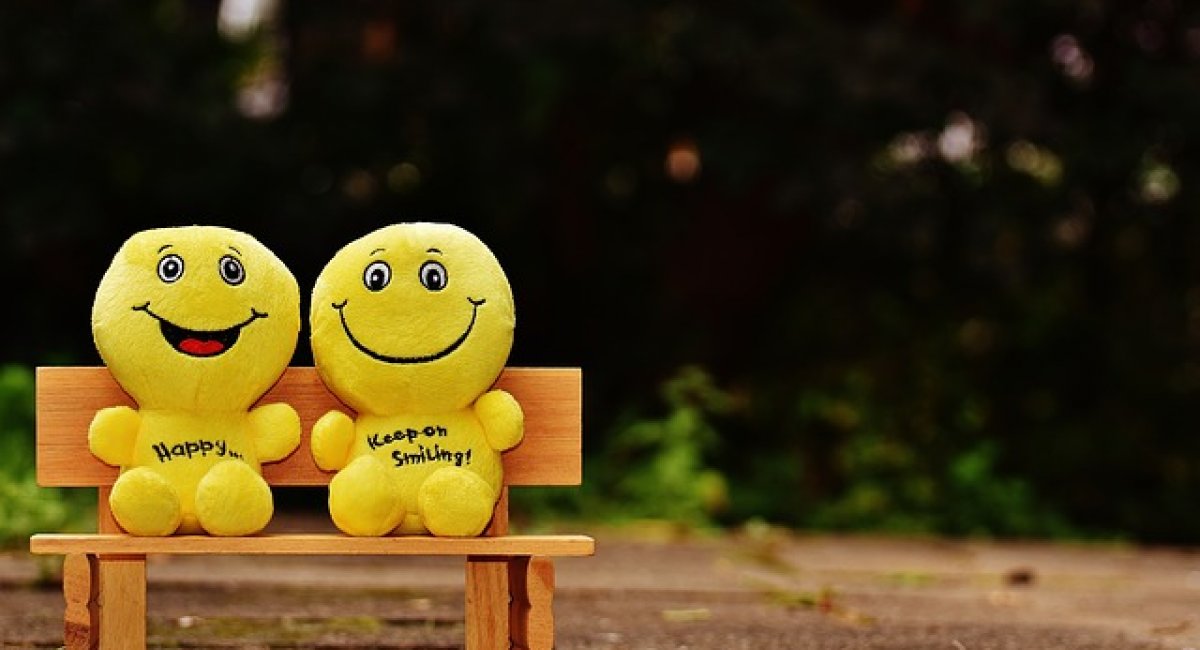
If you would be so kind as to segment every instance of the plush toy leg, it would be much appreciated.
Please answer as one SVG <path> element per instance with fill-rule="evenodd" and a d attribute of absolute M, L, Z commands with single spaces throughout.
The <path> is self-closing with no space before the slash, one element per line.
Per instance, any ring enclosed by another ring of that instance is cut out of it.
<path fill-rule="evenodd" d="M 437 470 L 422 483 L 418 493 L 418 506 L 423 522 L 430 533 L 439 536 L 469 537 L 479 535 L 487 525 L 492 516 L 497 495 L 487 483 L 475 473 L 456 467 L 446 467 Z"/>
<path fill-rule="evenodd" d="M 182 515 L 180 499 L 174 487 L 162 476 L 146 468 L 135 468 L 121 474 L 113 485 L 109 500 L 111 510 L 120 527 L 132 535 L 143 536 L 164 536 L 173 534 L 181 523 Z"/>
<path fill-rule="evenodd" d="M 270 520 L 273 510 L 273 503 L 270 489 L 262 477 L 251 469 L 249 465 L 239 460 L 225 460 L 213 466 L 198 483 L 195 497 L 197 518 L 204 530 L 213 535 L 222 536 L 237 536 L 253 534 L 262 530 Z"/>
<path fill-rule="evenodd" d="M 332 519 L 339 529 L 351 536 L 382 536 L 390 532 L 398 526 L 405 514 L 400 491 L 389 470 L 383 462 L 373 456 L 360 456 L 335 475 L 329 485 L 329 507 Z"/>

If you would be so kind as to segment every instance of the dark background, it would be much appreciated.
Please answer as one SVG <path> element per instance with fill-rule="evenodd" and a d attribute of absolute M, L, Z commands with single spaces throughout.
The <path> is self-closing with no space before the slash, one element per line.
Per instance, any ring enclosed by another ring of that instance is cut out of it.
<path fill-rule="evenodd" d="M 97 364 L 88 325 L 92 292 L 119 243 L 140 228 L 195 223 L 229 225 L 256 235 L 290 265 L 304 288 L 338 247 L 386 223 L 410 220 L 453 221 L 475 232 L 497 252 L 515 289 L 519 321 L 512 365 L 579 365 L 585 369 L 587 483 L 579 495 L 534 495 L 524 505 L 532 512 L 729 524 L 758 518 L 793 526 L 971 534 L 1127 537 L 1173 542 L 1200 540 L 1200 413 L 1200 217 L 1200 12 L 1181 2 L 946 1 L 685 3 L 608 0 L 579 3 L 484 2 L 388 3 L 283 2 L 249 33 L 218 29 L 218 2 L 13 2 L 0 5 L 0 251 L 8 317 L 0 358 L 15 364 Z M 295 362 L 311 362 L 303 341 Z"/>

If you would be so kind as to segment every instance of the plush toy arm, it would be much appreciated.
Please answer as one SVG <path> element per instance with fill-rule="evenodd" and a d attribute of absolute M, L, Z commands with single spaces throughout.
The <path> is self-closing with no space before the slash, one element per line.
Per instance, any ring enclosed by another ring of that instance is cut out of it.
<path fill-rule="evenodd" d="M 312 430 L 311 447 L 313 457 L 318 467 L 326 471 L 340 470 L 347 464 L 349 453 L 353 442 L 355 430 L 354 421 L 346 414 L 336 410 L 328 412 L 315 423 Z"/>
<path fill-rule="evenodd" d="M 300 445 L 301 426 L 298 414 L 290 405 L 282 403 L 273 403 L 261 406 L 250 411 L 249 416 L 256 454 L 260 463 L 279 461 L 287 457 Z"/>
<path fill-rule="evenodd" d="M 119 406 L 101 409 L 95 415 L 89 427 L 88 434 L 89 449 L 98 458 L 107 464 L 117 466 L 132 466 L 134 446 L 140 424 L 141 417 L 137 411 L 127 406 Z"/>
<path fill-rule="evenodd" d="M 504 451 L 513 447 L 521 442 L 524 432 L 524 414 L 519 404 L 512 395 L 502 390 L 493 390 L 486 393 L 475 402 L 474 409 L 483 426 L 489 445 L 497 451 Z"/>

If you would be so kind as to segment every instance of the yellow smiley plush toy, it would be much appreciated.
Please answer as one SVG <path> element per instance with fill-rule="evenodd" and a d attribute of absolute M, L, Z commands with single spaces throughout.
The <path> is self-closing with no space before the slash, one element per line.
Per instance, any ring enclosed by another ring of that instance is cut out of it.
<path fill-rule="evenodd" d="M 521 442 L 525 423 L 518 403 L 506 391 L 489 390 L 503 368 L 512 345 L 515 316 L 510 286 L 495 256 L 477 237 L 458 227 L 444 224 L 410 223 L 385 227 L 347 245 L 334 256 L 316 280 L 311 307 L 312 348 L 319 373 L 331 390 L 357 412 L 357 420 L 339 411 L 328 412 L 313 426 L 311 447 L 316 464 L 325 471 L 339 470 L 329 484 L 329 506 L 333 521 L 344 533 L 362 536 L 426 532 L 441 536 L 476 536 L 488 525 L 502 484 L 501 452 Z"/>
<path fill-rule="evenodd" d="M 275 255 L 251 236 L 225 228 L 195 226 L 140 231 L 124 243 L 102 279 L 93 305 L 92 326 L 96 346 L 119 385 L 138 402 L 138 410 L 122 406 L 103 409 L 93 419 L 88 433 L 91 451 L 104 462 L 122 467 L 109 502 L 118 524 L 130 534 L 148 536 L 206 532 L 215 535 L 243 535 L 258 532 L 268 523 L 274 509 L 270 489 L 260 475 L 260 463 L 283 459 L 299 446 L 300 421 L 293 407 L 275 403 L 248 410 L 279 378 L 294 352 L 300 326 L 299 291 L 295 278 Z"/>

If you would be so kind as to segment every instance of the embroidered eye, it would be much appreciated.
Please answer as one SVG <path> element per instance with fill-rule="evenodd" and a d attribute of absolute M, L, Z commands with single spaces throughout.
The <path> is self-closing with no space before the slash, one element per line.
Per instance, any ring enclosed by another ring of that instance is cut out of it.
<path fill-rule="evenodd" d="M 159 278 L 166 283 L 173 283 L 180 279 L 184 271 L 184 263 L 182 258 L 175 254 L 171 254 L 162 258 L 158 263 L 157 272 Z"/>
<path fill-rule="evenodd" d="M 219 271 L 222 278 L 226 283 L 235 286 L 241 284 L 245 278 L 245 273 L 243 265 L 239 260 L 232 256 L 226 255 L 221 258 L 219 262 Z"/>
<path fill-rule="evenodd" d="M 433 261 L 428 261 L 421 266 L 419 270 L 419 278 L 422 285 L 427 289 L 431 291 L 440 291 L 445 288 L 448 282 L 448 277 L 445 267 L 440 263 Z"/>
<path fill-rule="evenodd" d="M 368 265 L 364 272 L 363 281 L 365 286 L 371 291 L 380 291 L 386 287 L 390 282 L 391 276 L 391 271 L 390 266 L 385 262 L 379 260 Z"/>

